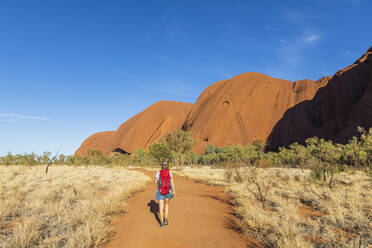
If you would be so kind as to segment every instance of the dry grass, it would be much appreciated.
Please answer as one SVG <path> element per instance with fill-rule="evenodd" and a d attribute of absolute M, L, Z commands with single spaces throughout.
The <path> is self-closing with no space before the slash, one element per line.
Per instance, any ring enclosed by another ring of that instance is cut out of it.
<path fill-rule="evenodd" d="M 175 169 L 171 170 L 174 174 L 187 178 L 194 180 L 194 181 L 204 183 L 209 185 L 218 186 L 223 186 L 227 185 L 227 183 L 224 175 L 225 171 L 224 169 L 213 169 L 209 167 L 203 166 L 204 167 L 198 166 L 194 166 L 192 167 L 185 167 L 179 170 Z"/>
<path fill-rule="evenodd" d="M 372 181 L 364 173 L 358 172 L 351 174 L 341 173 L 336 175 L 334 188 L 329 189 L 327 183 L 315 182 L 309 179 L 310 170 L 277 168 L 257 169 L 252 180 L 252 171 L 246 168 L 228 172 L 221 170 L 217 170 L 202 168 L 183 169 L 183 175 L 196 180 L 208 181 L 208 174 L 213 185 L 225 176 L 225 184 L 230 176 L 230 181 L 227 191 L 233 195 L 236 203 L 235 212 L 240 217 L 239 228 L 246 234 L 259 240 L 267 247 L 368 247 L 372 245 Z M 260 187 L 261 197 L 257 187 Z M 234 178 L 243 180 L 238 182 Z M 257 186 L 254 181 L 258 182 Z"/>
<path fill-rule="evenodd" d="M 198 182 L 210 185 L 217 186 L 223 186 L 227 185 L 224 174 L 225 170 L 223 169 L 213 169 L 209 167 L 203 166 L 193 166 L 191 167 L 187 167 L 171 168 L 170 171 L 174 174 L 183 177 L 191 179 L 196 182 Z M 147 167 L 142 169 L 144 169 L 152 172 L 156 172 L 161 170 L 161 166 L 156 166 L 152 167 Z"/>
<path fill-rule="evenodd" d="M 120 168 L 113 169 L 98 167 L 79 168 L 67 167 L 52 167 L 46 176 L 44 167 L 37 167 L 30 170 L 25 167 L 0 167 L 0 247 L 102 247 L 109 238 L 109 228 L 110 220 L 116 215 L 123 212 L 123 205 L 128 197 L 133 193 L 142 189 L 150 179 L 141 173 Z"/>

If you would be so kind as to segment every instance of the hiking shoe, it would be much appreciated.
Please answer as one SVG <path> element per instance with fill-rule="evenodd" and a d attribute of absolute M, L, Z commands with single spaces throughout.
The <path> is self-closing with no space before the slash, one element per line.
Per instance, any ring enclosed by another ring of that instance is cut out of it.
<path fill-rule="evenodd" d="M 164 225 L 168 225 L 168 219 L 166 217 L 164 220 Z"/>

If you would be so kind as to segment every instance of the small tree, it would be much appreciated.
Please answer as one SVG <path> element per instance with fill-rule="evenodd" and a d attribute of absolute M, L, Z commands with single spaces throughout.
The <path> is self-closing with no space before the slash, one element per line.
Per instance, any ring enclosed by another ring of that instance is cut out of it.
<path fill-rule="evenodd" d="M 165 144 L 161 142 L 157 142 L 159 143 L 154 143 L 150 146 L 149 151 L 150 153 L 159 164 L 160 164 L 164 161 L 168 162 L 169 163 L 172 159 L 172 153 L 168 146 Z"/>
<path fill-rule="evenodd" d="M 64 154 L 60 154 L 58 157 L 58 159 L 56 161 L 57 165 L 58 164 L 64 165 L 66 162 L 66 156 Z"/>
<path fill-rule="evenodd" d="M 201 157 L 201 160 L 203 164 L 207 164 L 214 165 L 223 162 L 224 158 L 222 153 L 211 153 L 207 154 L 203 154 Z"/>
<path fill-rule="evenodd" d="M 41 163 L 48 164 L 51 159 L 51 152 L 49 151 L 45 151 L 41 157 L 42 159 L 41 161 L 43 162 Z"/>
<path fill-rule="evenodd" d="M 191 164 L 197 164 L 200 159 L 201 156 L 191 151 L 192 152 L 190 152 L 186 154 L 186 158 L 185 159 L 186 163 Z"/>
<path fill-rule="evenodd" d="M 26 165 L 28 165 L 31 170 L 31 168 L 32 166 L 37 164 L 37 160 L 36 159 L 37 155 L 33 153 L 29 154 L 24 154 L 23 156 L 25 164 Z"/>
<path fill-rule="evenodd" d="M 79 162 L 80 164 L 85 166 L 86 170 L 87 169 L 90 162 L 88 158 L 86 157 L 80 157 Z"/>
<path fill-rule="evenodd" d="M 97 149 L 88 149 L 87 152 L 87 157 L 89 161 L 89 164 L 94 165 L 100 165 L 100 166 L 106 163 L 106 161 L 103 155 L 102 151 L 101 151 Z"/>
<path fill-rule="evenodd" d="M 225 150 L 227 149 L 220 148 L 215 146 L 211 144 L 206 144 L 205 148 L 205 152 L 200 156 L 193 155 L 197 160 L 196 163 L 198 161 L 204 164 L 208 164 L 213 165 L 226 161 L 226 157 Z M 186 155 L 189 157 L 192 156 L 192 152 L 190 155 Z"/>
<path fill-rule="evenodd" d="M 77 159 L 75 155 L 70 155 L 66 157 L 66 161 L 67 165 L 73 166 L 76 165 L 76 161 Z"/>
<path fill-rule="evenodd" d="M 317 159 L 318 163 L 316 167 L 312 169 L 312 176 L 323 181 L 327 181 L 327 177 L 329 177 L 329 188 L 332 188 L 333 184 L 334 174 L 340 171 L 339 168 L 339 164 L 342 153 L 342 145 L 335 145 L 330 141 L 326 141 L 323 139 L 312 138 L 306 141 L 308 145 L 309 153 Z"/>
<path fill-rule="evenodd" d="M 58 154 L 58 150 L 55 155 L 51 158 L 49 160 L 47 164 L 45 172 L 46 172 L 47 175 L 49 168 L 52 163 L 56 161 Z"/>
<path fill-rule="evenodd" d="M 247 180 L 248 185 L 247 186 L 252 183 L 255 187 L 257 192 L 257 198 L 260 202 L 264 211 L 266 210 L 266 206 L 265 204 L 267 199 L 266 198 L 268 192 L 270 187 L 269 183 L 265 180 L 268 176 L 262 177 L 264 178 L 259 178 L 258 167 L 258 163 L 254 163 L 256 164 L 250 164 L 250 166 L 248 166 L 248 171 L 246 180 Z"/>
<path fill-rule="evenodd" d="M 239 144 L 233 145 L 234 144 L 229 144 L 229 145 L 225 147 L 223 153 L 224 153 L 224 157 L 227 162 L 230 162 L 235 163 L 244 161 L 247 154 L 243 146 Z"/>
<path fill-rule="evenodd" d="M 130 165 L 131 161 L 132 161 L 130 155 L 126 154 L 122 154 L 118 153 L 120 154 L 114 154 L 110 159 L 110 160 L 113 165 L 122 166 L 126 166 Z"/>
<path fill-rule="evenodd" d="M 244 155 L 242 159 L 243 162 L 247 162 L 251 165 L 256 165 L 262 159 L 263 155 L 262 156 L 263 151 L 263 147 L 260 141 L 256 141 L 251 144 L 246 145 L 244 148 Z"/>
<path fill-rule="evenodd" d="M 361 128 L 358 130 L 362 133 L 361 135 L 359 144 L 360 148 L 358 155 L 359 161 L 361 163 L 357 166 L 362 166 L 365 171 L 367 175 L 372 177 L 372 128 L 370 128 L 368 132 Z"/>
<path fill-rule="evenodd" d="M 133 164 L 134 163 L 140 166 L 149 166 L 154 163 L 154 159 L 152 155 L 151 155 L 149 151 L 146 151 L 142 149 L 138 149 L 135 153 L 133 160 Z"/>
<path fill-rule="evenodd" d="M 183 130 L 179 131 L 176 131 L 172 133 L 167 134 L 163 139 L 163 143 L 167 145 L 172 153 L 172 156 L 174 161 L 177 166 L 179 165 L 183 166 L 187 153 L 191 152 L 192 149 L 195 144 L 195 141 L 192 136 L 190 132 L 182 131 Z"/>
<path fill-rule="evenodd" d="M 25 163 L 25 161 L 23 155 L 19 154 L 17 154 L 12 158 L 14 158 L 13 163 L 16 165 L 21 165 Z"/>
<path fill-rule="evenodd" d="M 9 153 L 2 158 L 2 159 L 5 166 L 8 166 L 14 163 L 14 158 L 12 154 L 10 153 L 12 152 L 7 152 Z"/>
<path fill-rule="evenodd" d="M 40 165 L 42 164 L 43 160 L 43 159 L 42 155 L 40 155 L 36 157 L 37 164 Z"/>

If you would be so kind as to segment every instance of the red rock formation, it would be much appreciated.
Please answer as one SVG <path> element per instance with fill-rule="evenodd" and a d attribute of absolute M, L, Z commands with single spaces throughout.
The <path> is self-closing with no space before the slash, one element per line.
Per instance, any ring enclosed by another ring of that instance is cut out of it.
<path fill-rule="evenodd" d="M 87 138 L 81 145 L 77 150 L 75 153 L 76 155 L 85 156 L 88 149 L 96 149 L 101 151 L 105 154 L 109 154 L 111 151 L 112 142 L 112 138 L 115 132 L 116 131 L 104 131 L 106 132 L 102 132 L 96 133 Z"/>
<path fill-rule="evenodd" d="M 183 123 L 191 109 L 192 104 L 172 101 L 161 101 L 152 105 L 140 113 L 134 116 L 120 126 L 117 131 L 97 133 L 91 136 L 83 142 L 80 148 L 74 154 L 85 156 L 88 149 L 92 148 L 101 150 L 105 155 L 109 155 L 115 151 L 123 153 L 131 153 L 141 148 L 146 149 L 153 143 L 159 141 L 165 134 L 181 129 Z"/>
<path fill-rule="evenodd" d="M 310 80 L 303 80 L 293 83 L 286 80 L 276 79 L 263 74 L 250 72 L 239 75 L 229 80 L 220 81 L 206 89 L 199 98 L 193 107 L 185 123 L 183 128 L 191 132 L 197 141 L 195 151 L 199 153 L 204 151 L 205 144 L 209 143 L 221 147 L 228 145 L 229 143 L 248 144 L 255 140 L 259 140 L 266 141 L 276 123 L 280 120 L 286 110 L 305 100 L 311 99 L 319 88 L 326 84 L 326 78 L 319 82 L 314 82 Z"/>
<path fill-rule="evenodd" d="M 360 126 L 367 129 L 372 127 L 372 47 L 365 54 L 352 65 L 338 72 L 333 79 L 332 83 L 324 94 L 323 98 L 324 100 L 323 105 L 331 105 L 336 104 L 339 106 L 336 110 L 328 108 L 323 112 L 323 116 L 328 115 L 332 116 L 334 118 L 324 118 L 324 121 L 330 123 L 329 125 L 325 125 L 320 133 L 322 135 L 330 139 L 341 142 L 346 142 L 351 137 L 357 134 L 357 127 Z M 325 136 L 328 128 L 332 128 L 332 122 L 338 122 L 335 138 Z M 337 96 L 340 96 L 344 95 L 345 96 L 342 100 L 338 98 L 334 101 L 325 100 L 329 97 L 334 97 L 341 92 L 343 93 Z"/>
<path fill-rule="evenodd" d="M 119 148 L 127 152 L 131 153 L 140 148 L 146 149 L 153 143 L 158 141 L 166 134 L 176 130 L 180 130 L 185 119 L 191 109 L 192 104 L 179 102 L 167 101 L 161 101 L 152 105 L 140 113 L 136 115 L 121 125 L 116 132 L 114 136 L 112 146 L 113 150 Z"/>
<path fill-rule="evenodd" d="M 272 148 L 280 145 L 288 145 L 294 142 L 298 142 L 302 143 L 307 138 L 315 136 L 344 143 L 353 136 L 357 134 L 357 126 L 368 128 L 372 127 L 372 47 L 369 51 L 353 64 L 337 72 L 328 82 L 326 86 L 318 90 L 315 97 L 310 101 L 305 101 L 287 110 L 284 116 L 275 126 L 271 134 L 268 142 Z"/>
<path fill-rule="evenodd" d="M 153 143 L 157 141 L 165 134 L 182 128 L 192 133 L 197 142 L 195 151 L 199 153 L 203 152 L 207 143 L 222 147 L 231 143 L 244 145 L 256 140 L 261 140 L 272 148 L 298 142 L 302 143 L 306 139 L 314 136 L 344 142 L 356 133 L 357 126 L 368 128 L 372 127 L 372 48 L 351 66 L 337 72 L 333 77 L 324 77 L 315 82 L 307 79 L 293 82 L 273 78 L 263 74 L 251 72 L 241 74 L 231 79 L 219 81 L 206 89 L 200 96 L 194 105 L 186 103 L 174 102 L 158 102 L 136 115 L 120 126 L 118 130 L 114 132 L 97 133 L 88 138 L 77 151 L 76 154 L 84 154 L 88 148 L 101 149 L 106 155 L 117 149 L 122 152 L 132 153 L 140 148 L 146 149 Z"/>

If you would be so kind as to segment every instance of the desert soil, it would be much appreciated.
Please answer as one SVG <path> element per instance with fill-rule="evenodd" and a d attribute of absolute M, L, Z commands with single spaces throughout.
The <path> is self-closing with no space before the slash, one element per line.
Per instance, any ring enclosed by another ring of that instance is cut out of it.
<path fill-rule="evenodd" d="M 155 213 L 158 211 L 158 205 L 154 198 L 155 196 L 155 183 L 150 183 L 145 190 L 134 195 L 128 202 L 127 212 L 113 221 L 114 235 L 111 242 L 107 244 L 106 248 L 148 248 L 152 247 L 173 248 L 189 247 L 196 248 L 200 247 L 207 248 L 216 248 L 220 247 L 227 248 L 232 247 L 236 248 L 243 247 L 261 247 L 257 241 L 244 237 L 235 231 L 233 227 L 237 219 L 232 213 L 231 205 L 229 205 L 229 196 L 225 194 L 222 187 L 216 187 L 200 184 L 187 179 L 175 176 L 176 197 L 170 201 L 169 212 L 169 226 L 160 227 Z M 154 178 L 155 172 L 140 171 Z"/>

